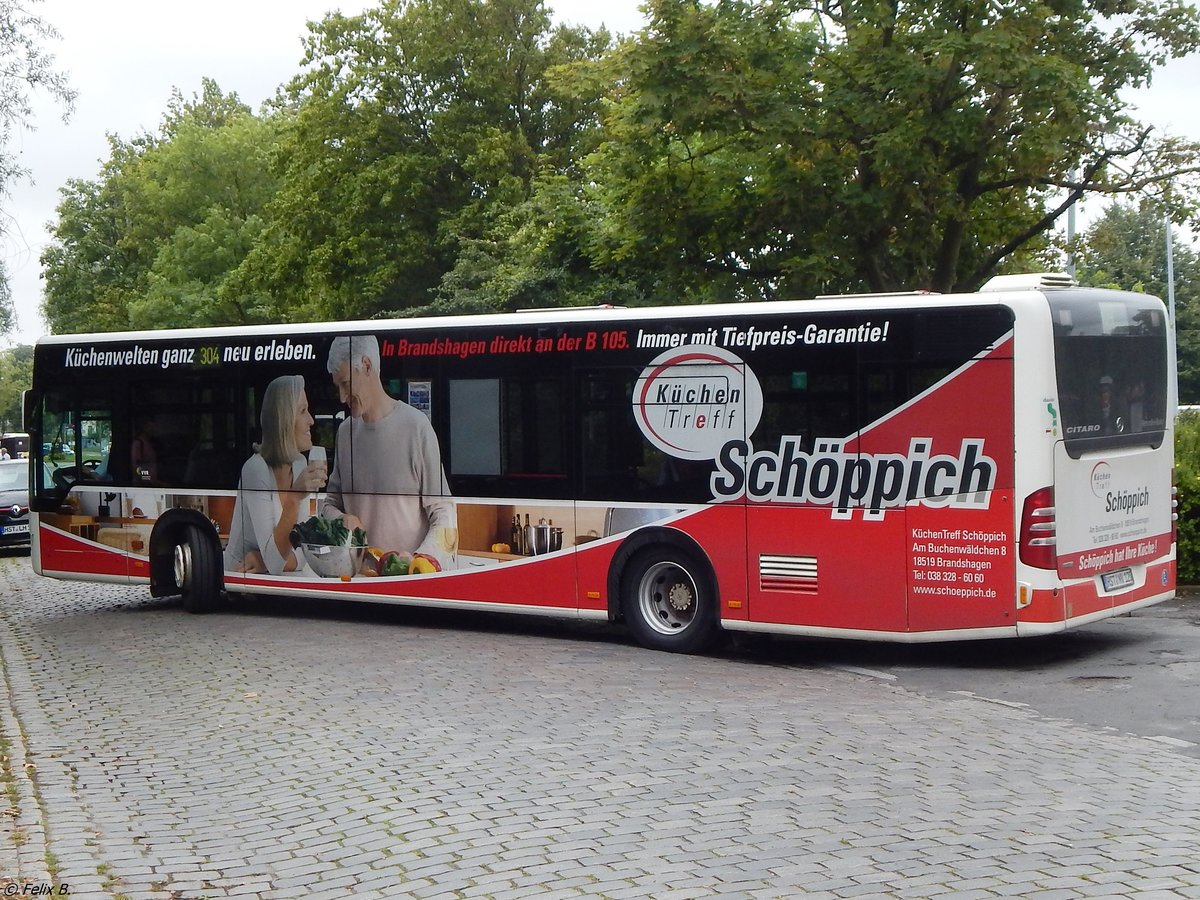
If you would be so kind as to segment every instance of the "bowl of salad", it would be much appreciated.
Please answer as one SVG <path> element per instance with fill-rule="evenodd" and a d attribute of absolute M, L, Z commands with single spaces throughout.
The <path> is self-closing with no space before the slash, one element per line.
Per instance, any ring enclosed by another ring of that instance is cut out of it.
<path fill-rule="evenodd" d="M 359 573 L 366 547 L 366 533 L 359 527 L 352 531 L 346 527 L 343 519 L 327 519 L 317 515 L 304 522 L 296 524 L 290 535 L 292 545 L 301 550 L 310 569 L 320 577 L 348 579 Z"/>

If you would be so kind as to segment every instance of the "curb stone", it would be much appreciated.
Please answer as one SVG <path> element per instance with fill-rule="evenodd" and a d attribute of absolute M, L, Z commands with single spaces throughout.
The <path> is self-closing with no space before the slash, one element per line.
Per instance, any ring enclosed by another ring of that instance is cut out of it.
<path fill-rule="evenodd" d="M 46 824 L 43 808 L 31 773 L 36 773 L 37 765 L 29 752 L 16 701 L 18 694 L 32 695 L 32 688 L 23 667 L 9 664 L 22 650 L 17 646 L 7 620 L 0 614 L 0 688 L 0 737 L 7 744 L 2 772 L 6 791 L 0 821 L 0 888 L 16 883 L 53 884 L 47 863 Z"/>

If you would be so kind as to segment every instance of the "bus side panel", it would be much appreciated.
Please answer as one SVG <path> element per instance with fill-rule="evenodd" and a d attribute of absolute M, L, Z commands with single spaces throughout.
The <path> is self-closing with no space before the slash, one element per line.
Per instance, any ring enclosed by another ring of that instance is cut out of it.
<path fill-rule="evenodd" d="M 743 619 L 747 618 L 746 549 L 746 508 L 740 502 L 710 506 L 681 513 L 664 507 L 662 519 L 648 524 L 655 529 L 653 543 L 662 544 L 668 531 L 677 531 L 687 535 L 699 545 L 716 580 L 721 604 L 721 619 Z M 639 529 L 635 528 L 577 545 L 574 555 L 578 569 L 578 607 L 582 610 L 602 610 L 619 606 L 622 598 L 609 596 L 608 587 L 614 559 L 626 540 L 637 537 Z"/>
<path fill-rule="evenodd" d="M 750 512 L 750 545 L 760 551 L 751 561 L 751 618 L 755 621 L 906 632 L 1014 625 L 1015 617 L 1015 519 L 1013 509 L 1014 470 L 1012 341 L 1008 338 L 932 387 L 929 391 L 845 441 L 845 451 L 858 453 L 857 463 L 870 486 L 855 494 L 855 505 L 841 511 L 823 507 L 764 504 Z M 891 493 L 890 506 L 900 505 L 900 484 L 913 500 L 901 509 L 872 508 L 871 496 Z"/>
<path fill-rule="evenodd" d="M 904 521 L 904 533 L 897 542 L 903 545 L 908 610 L 907 631 L 916 632 L 1015 625 L 1015 592 L 1014 433 L 1013 342 L 1009 338 L 944 381 L 904 410 L 864 430 L 858 444 L 859 452 L 877 454 L 904 452 L 915 438 L 930 439 L 928 457 L 911 465 L 909 477 L 918 483 L 917 498 L 895 517 Z M 957 491 L 939 499 L 936 494 L 952 490 Z M 873 523 L 863 522 L 865 536 Z"/>
<path fill-rule="evenodd" d="M 915 505 L 907 509 L 908 545 L 910 549 L 909 628 L 914 632 L 985 627 L 1014 626 L 1016 619 L 1015 585 L 1016 557 L 1012 490 L 990 492 L 984 508 L 967 511 L 956 509 L 937 509 Z"/>
<path fill-rule="evenodd" d="M 520 606 L 567 610 L 575 609 L 576 572 L 572 551 L 528 558 L 475 571 L 452 571 L 394 577 L 355 577 L 342 579 L 296 576 L 247 575 L 225 572 L 225 584 L 228 589 L 253 591 L 258 588 L 267 591 L 294 590 L 316 596 L 352 596 L 356 599 L 385 601 L 424 600 L 456 602 L 493 603 L 497 606 Z"/>
<path fill-rule="evenodd" d="M 84 533 L 72 533 L 70 524 L 66 530 L 39 521 L 37 525 L 37 552 L 41 573 L 49 575 L 60 573 L 86 573 L 91 575 L 122 579 L 128 578 L 129 560 L 127 556 L 116 552 L 89 539 Z M 59 520 L 68 520 L 73 517 L 63 516 Z"/>
<path fill-rule="evenodd" d="M 750 562 L 751 618 L 757 622 L 899 632 L 906 631 L 906 593 L 907 537 L 903 512 L 897 511 L 876 522 L 864 523 L 860 511 L 850 518 L 836 519 L 829 508 L 760 504 L 750 507 L 748 523 L 749 545 L 757 550 Z"/>

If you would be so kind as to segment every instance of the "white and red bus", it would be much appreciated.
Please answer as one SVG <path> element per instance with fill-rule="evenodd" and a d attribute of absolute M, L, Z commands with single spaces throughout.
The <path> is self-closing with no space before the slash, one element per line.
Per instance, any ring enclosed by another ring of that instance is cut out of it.
<path fill-rule="evenodd" d="M 1172 333 L 1162 302 L 1147 295 L 1081 288 L 1064 279 L 1009 275 L 973 294 L 860 296 L 789 302 L 657 308 L 579 308 L 467 317 L 47 337 L 38 344 L 27 414 L 33 461 L 33 566 L 45 576 L 148 584 L 153 596 L 182 595 L 185 610 L 208 612 L 240 594 L 307 594 L 343 599 L 624 621 L 643 645 L 682 652 L 704 648 L 723 630 L 905 641 L 951 640 L 1047 634 L 1161 601 L 1174 594 Z M 318 519 L 361 529 L 355 544 L 321 560 L 315 547 L 279 545 L 277 530 Z M 293 434 L 282 462 L 264 462 L 279 427 Z M 268 385 L 299 383 L 303 391 L 281 405 Z M 324 455 L 329 479 L 303 480 Z M 59 467 L 47 484 L 42 461 Z"/>

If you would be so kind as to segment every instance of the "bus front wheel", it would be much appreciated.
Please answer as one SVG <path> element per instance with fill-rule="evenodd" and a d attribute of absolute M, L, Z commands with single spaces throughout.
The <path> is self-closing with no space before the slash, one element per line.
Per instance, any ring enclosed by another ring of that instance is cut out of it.
<path fill-rule="evenodd" d="M 220 604 L 222 579 L 221 559 L 214 546 L 214 542 L 208 539 L 193 525 L 184 528 L 181 538 L 174 548 L 174 571 L 175 581 L 181 592 L 183 608 L 189 613 L 200 614 L 214 611 Z"/>
<path fill-rule="evenodd" d="M 715 581 L 708 567 L 683 550 L 668 546 L 646 548 L 634 556 L 625 567 L 622 577 L 622 604 L 624 617 L 636 640 L 644 646 L 654 649 L 686 653 L 702 651 L 713 643 L 718 633 L 718 601 Z"/>

